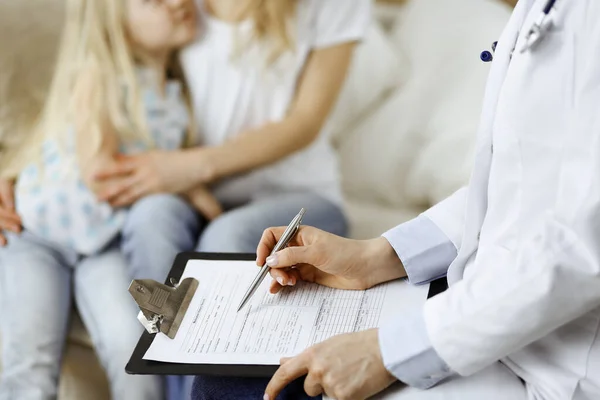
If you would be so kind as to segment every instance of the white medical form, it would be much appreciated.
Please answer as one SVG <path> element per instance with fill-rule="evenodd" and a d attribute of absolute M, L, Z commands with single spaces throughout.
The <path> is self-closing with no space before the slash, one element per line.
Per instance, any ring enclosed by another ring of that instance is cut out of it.
<path fill-rule="evenodd" d="M 414 287 L 402 280 L 391 282 L 366 290 L 358 291 L 333 289 L 311 283 L 301 282 L 294 287 L 285 287 L 280 293 L 273 295 L 268 292 L 271 278 L 265 279 L 249 303 L 237 313 L 237 308 L 246 290 L 258 271 L 258 267 L 251 261 L 200 260 L 190 259 L 181 278 L 193 277 L 200 282 L 185 316 L 174 339 L 170 339 L 162 333 L 158 333 L 144 356 L 144 360 L 192 364 L 229 364 L 278 365 L 281 357 L 296 355 L 308 347 L 338 334 L 360 331 L 377 327 L 389 318 L 401 318 L 404 310 L 410 310 L 417 303 L 424 303 L 427 296 L 427 287 Z"/>

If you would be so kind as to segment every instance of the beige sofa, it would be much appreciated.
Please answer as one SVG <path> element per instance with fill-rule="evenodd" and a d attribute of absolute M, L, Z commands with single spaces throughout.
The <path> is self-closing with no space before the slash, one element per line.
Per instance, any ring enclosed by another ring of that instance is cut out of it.
<path fill-rule="evenodd" d="M 333 132 L 332 141 L 340 154 L 342 174 L 353 238 L 367 238 L 376 236 L 393 226 L 415 216 L 425 208 L 448 195 L 468 180 L 472 147 L 488 66 L 479 62 L 479 52 L 496 40 L 509 15 L 509 8 L 494 0 L 416 0 L 406 6 L 379 6 L 374 10 L 378 20 L 359 49 L 347 84 L 330 122 Z M 0 140 L 10 140 L 15 128 L 28 121 L 15 116 L 26 115 L 39 101 L 47 81 L 61 20 L 61 0 L 0 0 Z M 75 316 L 69 338 L 60 387 L 60 399 L 108 399 L 106 380 L 79 319 Z"/>

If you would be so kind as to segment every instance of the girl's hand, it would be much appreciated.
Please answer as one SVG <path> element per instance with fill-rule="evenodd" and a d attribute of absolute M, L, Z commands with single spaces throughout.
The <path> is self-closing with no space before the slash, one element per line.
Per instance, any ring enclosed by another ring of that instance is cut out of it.
<path fill-rule="evenodd" d="M 193 173 L 187 166 L 188 164 L 185 151 L 167 151 L 155 150 L 136 155 L 119 155 L 113 166 L 98 172 L 95 177 L 96 181 L 105 183 L 103 191 L 99 196 L 99 200 L 108 202 L 115 207 L 127 206 L 147 195 L 159 193 L 184 193 L 191 189 L 197 184 L 197 180 Z"/>
<path fill-rule="evenodd" d="M 185 196 L 198 212 L 202 215 L 209 221 L 211 221 L 223 213 L 223 209 L 221 205 L 214 195 L 204 186 L 198 186 L 184 194 Z"/>
<path fill-rule="evenodd" d="M 343 289 L 366 289 L 381 283 L 406 276 L 402 263 L 387 240 L 382 238 L 365 241 L 352 240 L 339 237 L 314 228 L 302 226 L 287 248 L 269 256 L 277 241 L 285 231 L 284 227 L 267 229 L 263 235 L 257 250 L 257 263 L 260 267 L 266 262 L 271 268 L 271 274 L 274 279 L 271 285 L 271 293 L 277 293 L 284 285 L 293 286 L 299 280 L 318 283 L 326 286 Z"/>
<path fill-rule="evenodd" d="M 3 246 L 7 244 L 7 240 L 3 233 L 5 231 L 11 231 L 17 234 L 21 232 L 21 220 L 15 211 L 14 198 L 14 181 L 10 180 L 0 179 L 0 246 Z"/>

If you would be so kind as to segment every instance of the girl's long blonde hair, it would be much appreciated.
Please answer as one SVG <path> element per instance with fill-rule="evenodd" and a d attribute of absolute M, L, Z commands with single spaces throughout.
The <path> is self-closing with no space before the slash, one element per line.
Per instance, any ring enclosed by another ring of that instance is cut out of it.
<path fill-rule="evenodd" d="M 142 139 L 151 145 L 152 141 L 146 124 L 140 88 L 136 73 L 136 61 L 126 28 L 126 8 L 124 0 L 67 0 L 65 25 L 63 30 L 59 53 L 50 89 L 35 129 L 26 147 L 38 152 L 44 139 L 50 137 L 64 143 L 65 135 L 77 119 L 77 126 L 86 126 L 86 132 L 79 133 L 79 137 L 85 135 L 87 143 L 95 148 L 100 145 L 103 131 L 107 122 L 122 140 Z M 177 56 L 173 54 L 169 64 L 168 76 L 182 82 L 189 107 L 189 94 Z M 21 161 L 29 162 L 33 156 L 29 151 L 28 156 L 20 156 Z"/>

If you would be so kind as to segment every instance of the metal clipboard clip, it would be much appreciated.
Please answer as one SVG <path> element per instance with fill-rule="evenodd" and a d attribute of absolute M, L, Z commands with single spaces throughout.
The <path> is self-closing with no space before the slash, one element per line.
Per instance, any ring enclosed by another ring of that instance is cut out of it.
<path fill-rule="evenodd" d="M 141 310 L 138 315 L 138 319 L 150 334 L 161 332 L 170 338 L 174 339 L 185 314 L 190 304 L 194 294 L 198 286 L 198 281 L 193 278 L 186 278 L 179 284 L 172 278 L 170 282 L 173 286 L 169 286 L 150 279 L 138 280 L 133 280 L 128 289 L 133 298 Z"/>

